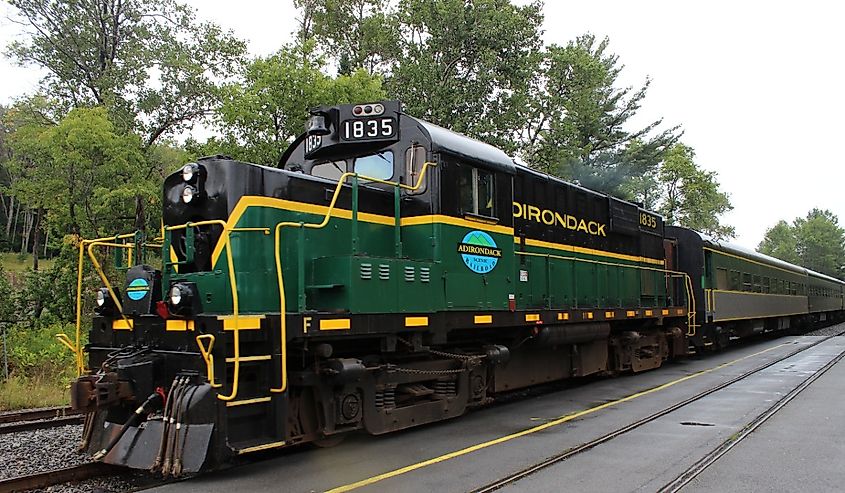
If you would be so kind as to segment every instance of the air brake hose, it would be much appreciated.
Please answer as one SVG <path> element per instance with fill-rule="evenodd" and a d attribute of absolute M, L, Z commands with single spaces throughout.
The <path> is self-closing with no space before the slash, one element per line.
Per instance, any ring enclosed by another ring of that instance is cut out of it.
<path fill-rule="evenodd" d="M 174 391 L 178 384 L 179 378 L 174 378 L 167 395 L 163 412 L 162 424 L 162 432 L 161 441 L 158 452 L 150 471 L 155 472 L 160 468 L 164 453 L 168 427 L 169 410 L 172 406 L 172 398 Z"/>
<path fill-rule="evenodd" d="M 126 422 L 119 433 L 109 441 L 108 445 L 92 456 L 93 461 L 99 461 L 108 454 L 124 435 L 130 427 L 134 427 L 138 425 L 143 416 L 151 411 L 153 406 L 161 404 L 161 397 L 157 392 L 153 392 L 135 411 Z"/>

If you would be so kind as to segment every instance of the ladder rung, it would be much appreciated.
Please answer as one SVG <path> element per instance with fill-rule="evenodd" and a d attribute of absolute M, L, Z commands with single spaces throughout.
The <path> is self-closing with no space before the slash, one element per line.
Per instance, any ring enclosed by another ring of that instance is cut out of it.
<path fill-rule="evenodd" d="M 239 360 L 241 363 L 246 362 L 259 361 L 270 360 L 272 355 L 258 355 L 256 356 L 250 356 L 240 357 Z M 230 357 L 225 359 L 227 363 L 235 363 L 235 357 Z"/>
<path fill-rule="evenodd" d="M 269 402 L 272 398 L 268 396 L 269 397 L 263 397 L 243 400 L 226 402 L 226 407 L 231 407 Z"/>

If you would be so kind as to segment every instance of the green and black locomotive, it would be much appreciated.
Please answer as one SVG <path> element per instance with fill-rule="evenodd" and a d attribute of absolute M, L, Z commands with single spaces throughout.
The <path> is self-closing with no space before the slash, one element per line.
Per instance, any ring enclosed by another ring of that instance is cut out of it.
<path fill-rule="evenodd" d="M 634 205 L 519 166 L 500 149 L 402 113 L 398 101 L 316 108 L 304 131 L 275 166 L 259 166 L 216 155 L 191 163 L 164 181 L 162 242 L 152 245 L 136 234 L 81 242 L 80 266 L 88 253 L 103 279 L 84 364 L 77 337 L 75 346 L 81 375 L 72 387 L 73 406 L 89 412 L 82 445 L 103 461 L 174 474 L 218 467 L 237 455 L 306 442 L 326 444 L 358 429 L 375 435 L 458 416 L 504 392 L 552 381 L 606 372 L 643 371 L 736 334 L 779 328 L 815 307 L 829 319 L 842 315 L 842 282 L 822 277 L 826 301 L 818 304 L 801 291 L 785 293 L 804 313 L 777 313 L 773 323 L 761 303 L 748 323 L 721 324 L 722 310 L 733 314 L 723 296 L 720 260 L 739 263 L 744 257 L 716 254 L 721 245 L 688 230 L 664 228 L 662 217 Z M 112 287 L 97 261 L 96 250 L 102 247 L 129 251 L 138 263 L 128 268 L 123 289 Z M 144 248 L 161 248 L 161 269 L 142 263 Z M 785 274 L 808 277 L 807 270 L 777 265 Z M 755 295 L 772 294 L 772 275 L 768 280 Z"/>

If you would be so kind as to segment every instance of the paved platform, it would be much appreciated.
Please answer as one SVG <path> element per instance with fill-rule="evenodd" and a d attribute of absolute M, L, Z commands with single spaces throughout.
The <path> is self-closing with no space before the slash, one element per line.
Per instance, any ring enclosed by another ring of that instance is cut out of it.
<path fill-rule="evenodd" d="M 156 489 L 161 492 L 336 491 L 388 492 L 405 491 L 463 492 L 472 490 L 643 417 L 819 339 L 811 337 L 788 337 L 758 341 L 704 358 L 687 359 L 650 372 L 597 381 L 476 411 L 455 420 L 379 437 L 355 435 L 333 449 L 300 448 L 275 453 L 263 461 Z M 804 352 L 804 358 L 779 364 L 713 398 L 684 408 L 669 419 L 657 421 L 507 487 L 506 491 L 655 491 L 738 429 L 845 348 L 843 337 Z M 840 363 L 739 446 L 701 475 L 687 490 L 704 491 L 832 490 L 831 486 L 845 483 L 845 471 L 836 471 L 842 458 L 845 421 L 845 363 Z M 745 463 L 732 469 L 722 464 L 733 454 L 742 454 L 744 446 L 765 448 L 768 455 L 749 447 Z M 810 475 L 814 468 L 828 480 L 811 483 L 792 472 L 799 468 Z M 775 479 L 778 474 L 796 478 L 795 484 Z M 755 479 L 757 473 L 772 477 L 770 484 Z M 575 419 L 560 419 L 572 413 L 582 413 Z M 763 439 L 772 427 L 779 434 Z M 605 404 L 627 397 L 623 403 Z M 759 465 L 757 455 L 768 464 Z"/>
<path fill-rule="evenodd" d="M 687 492 L 729 491 L 734 492 L 796 492 L 801 491 L 824 492 L 845 492 L 845 359 L 823 375 L 774 416 L 705 471 L 683 490 Z"/>

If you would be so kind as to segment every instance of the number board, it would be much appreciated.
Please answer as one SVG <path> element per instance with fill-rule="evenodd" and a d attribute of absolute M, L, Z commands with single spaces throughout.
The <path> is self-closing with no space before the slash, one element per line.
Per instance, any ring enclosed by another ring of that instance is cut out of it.
<path fill-rule="evenodd" d="M 650 213 L 642 211 L 639 212 L 639 227 L 640 231 L 658 234 L 662 234 L 662 221 L 660 217 Z"/>
<path fill-rule="evenodd" d="M 396 119 L 392 117 L 378 117 L 376 118 L 354 118 L 345 120 L 341 123 L 340 130 L 340 137 L 341 141 L 359 141 L 394 139 L 397 134 L 397 128 Z"/>
<path fill-rule="evenodd" d="M 306 155 L 310 154 L 322 146 L 322 136 L 318 135 L 308 135 L 305 140 L 305 153 Z"/>

